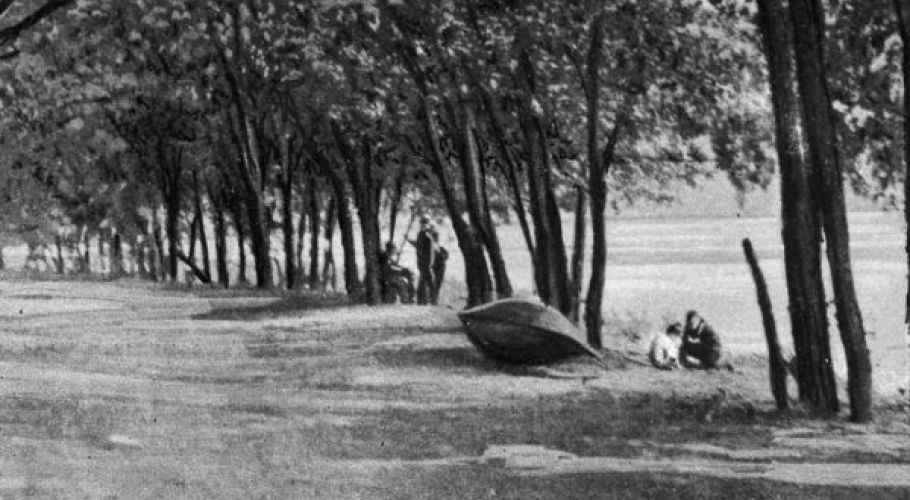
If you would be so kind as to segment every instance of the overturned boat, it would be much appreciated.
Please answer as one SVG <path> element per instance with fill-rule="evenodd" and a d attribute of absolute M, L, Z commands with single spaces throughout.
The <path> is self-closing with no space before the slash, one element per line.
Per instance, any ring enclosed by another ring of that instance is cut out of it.
<path fill-rule="evenodd" d="M 589 355 L 601 360 L 601 354 L 588 344 L 583 333 L 557 310 L 534 300 L 511 298 L 497 301 L 461 311 L 457 315 L 464 325 L 468 339 L 486 356 L 511 363 L 532 364 L 544 364 L 579 355 Z"/>

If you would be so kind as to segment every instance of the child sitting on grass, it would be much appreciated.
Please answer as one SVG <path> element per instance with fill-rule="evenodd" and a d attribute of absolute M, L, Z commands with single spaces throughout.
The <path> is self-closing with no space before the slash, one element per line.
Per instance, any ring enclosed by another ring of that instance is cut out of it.
<path fill-rule="evenodd" d="M 668 326 L 665 333 L 658 333 L 651 342 L 649 353 L 649 359 L 653 366 L 660 369 L 671 370 L 679 367 L 679 351 L 681 342 L 682 326 L 678 321 Z"/>

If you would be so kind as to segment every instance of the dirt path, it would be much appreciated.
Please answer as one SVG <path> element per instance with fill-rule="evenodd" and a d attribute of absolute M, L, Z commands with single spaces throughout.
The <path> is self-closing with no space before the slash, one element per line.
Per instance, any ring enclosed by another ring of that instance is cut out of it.
<path fill-rule="evenodd" d="M 759 479 L 809 485 L 844 486 L 877 486 L 910 487 L 910 464 L 844 463 L 754 462 L 738 460 L 711 460 L 688 456 L 672 458 L 651 459 L 647 458 L 581 457 L 565 452 L 538 447 L 493 447 L 494 453 L 487 453 L 487 460 L 498 461 L 506 468 L 519 475 L 542 476 L 562 474 L 638 472 L 707 476 L 722 478 L 745 479 Z M 786 449 L 772 450 L 738 450 L 738 455 L 747 458 L 789 455 Z"/>

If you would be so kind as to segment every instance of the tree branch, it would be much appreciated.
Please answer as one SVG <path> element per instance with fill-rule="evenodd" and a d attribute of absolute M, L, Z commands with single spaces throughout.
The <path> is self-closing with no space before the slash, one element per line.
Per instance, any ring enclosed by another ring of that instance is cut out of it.
<path fill-rule="evenodd" d="M 7 45 L 13 42 L 20 36 L 22 32 L 30 28 L 59 9 L 73 3 L 75 0 L 48 0 L 45 4 L 38 9 L 15 24 L 0 30 L 0 46 Z M 0 9 L 5 12 L 9 7 L 10 1 L 6 0 L 2 0 L 0 4 Z"/>

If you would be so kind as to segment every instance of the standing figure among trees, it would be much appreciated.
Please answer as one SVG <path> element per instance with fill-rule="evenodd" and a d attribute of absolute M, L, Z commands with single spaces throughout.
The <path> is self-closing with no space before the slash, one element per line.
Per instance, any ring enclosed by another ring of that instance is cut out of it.
<path fill-rule="evenodd" d="M 429 216 L 422 216 L 421 221 L 421 228 L 415 240 L 411 242 L 416 248 L 419 277 L 417 289 L 417 303 L 424 306 L 430 302 L 435 303 L 435 293 L 437 289 L 435 270 L 436 251 L 438 234 Z"/>
<path fill-rule="evenodd" d="M 436 246 L 433 264 L 434 285 L 432 290 L 431 303 L 435 305 L 438 301 L 440 291 L 445 275 L 447 260 L 449 256 L 448 252 L 445 247 L 438 244 L 438 232 L 434 230 L 433 232 L 436 239 Z"/>

